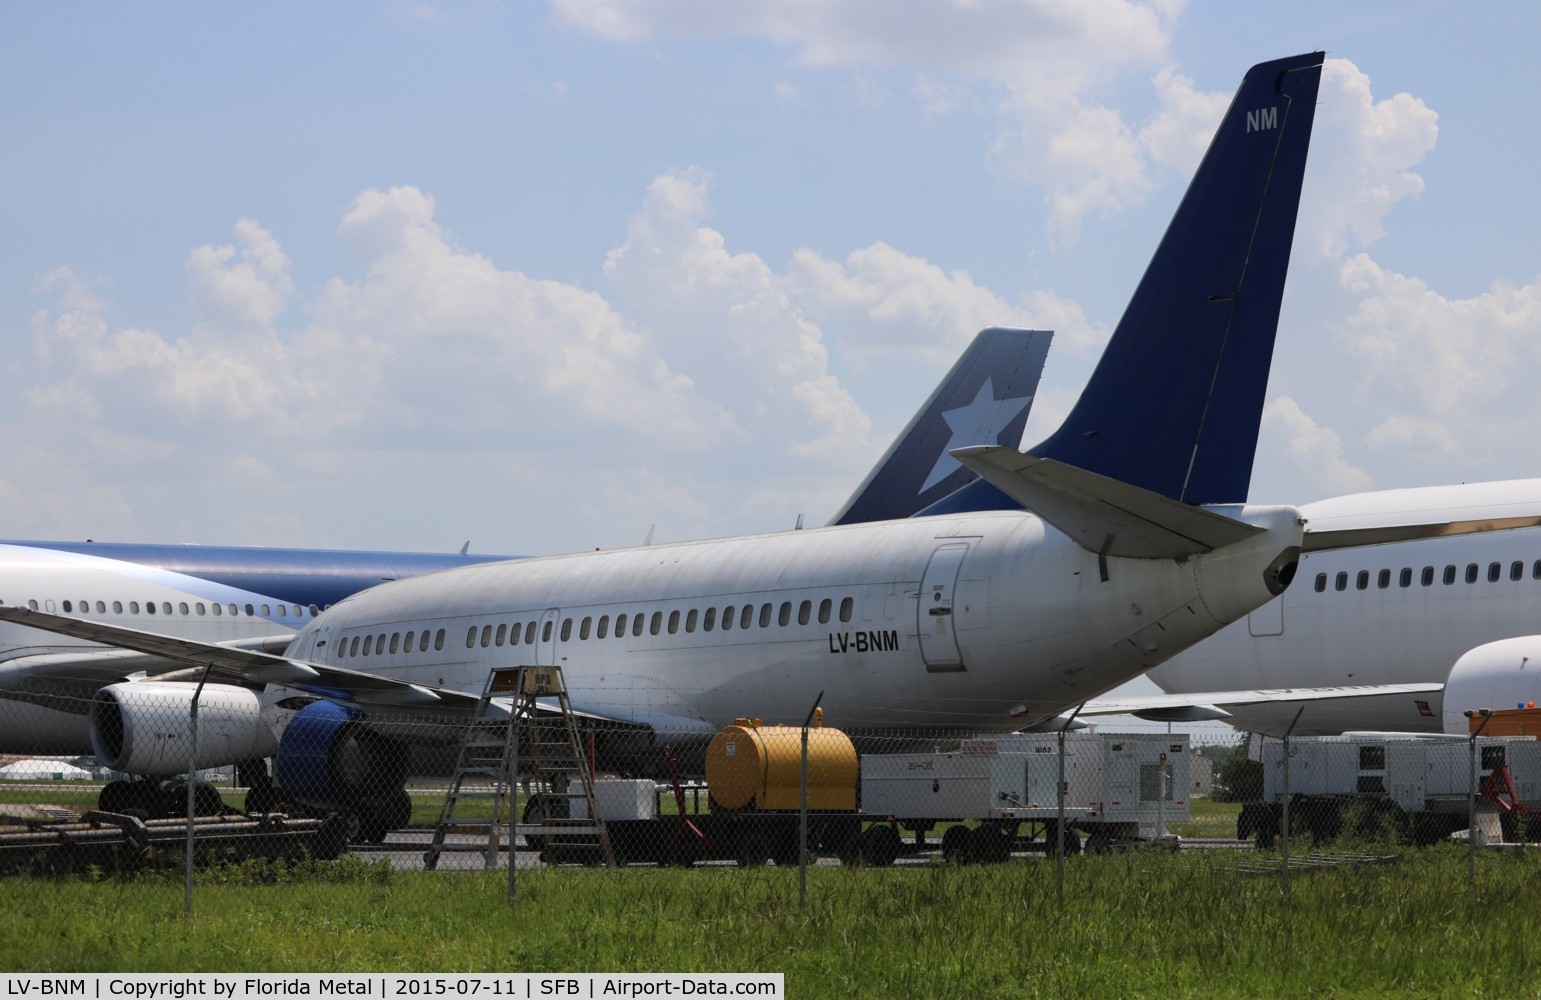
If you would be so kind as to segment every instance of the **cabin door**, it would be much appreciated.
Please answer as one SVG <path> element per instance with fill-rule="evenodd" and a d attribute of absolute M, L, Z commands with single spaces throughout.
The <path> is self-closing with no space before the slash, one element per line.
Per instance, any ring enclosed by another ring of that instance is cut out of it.
<path fill-rule="evenodd" d="M 948 672 L 965 670 L 955 631 L 954 612 L 954 597 L 961 564 L 968 550 L 968 543 L 954 542 L 939 546 L 933 553 L 924 572 L 917 608 L 917 629 L 922 655 L 928 672 Z"/>
<path fill-rule="evenodd" d="M 542 615 L 537 633 L 536 666 L 551 666 L 556 664 L 557 631 L 559 623 L 560 613 L 559 609 L 547 609 Z"/>

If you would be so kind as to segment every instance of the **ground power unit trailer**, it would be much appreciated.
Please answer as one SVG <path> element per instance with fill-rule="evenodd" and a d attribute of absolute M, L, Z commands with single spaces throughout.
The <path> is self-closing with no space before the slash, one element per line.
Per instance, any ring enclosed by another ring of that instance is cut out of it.
<path fill-rule="evenodd" d="M 1070 854 L 1083 848 L 1078 831 L 1086 832 L 1088 849 L 1099 851 L 1165 837 L 1164 822 L 1188 820 L 1189 749 L 1187 736 L 1075 733 L 1066 736 L 1064 827 L 1059 825 L 1057 735 L 1017 735 L 968 740 L 908 753 L 859 754 L 845 733 L 817 726 L 808 729 L 808 851 L 872 865 L 891 865 L 897 858 L 940 850 L 949 861 L 980 862 L 1003 861 L 1016 851 L 1054 852 L 1057 834 Z M 594 816 L 603 822 L 618 863 L 681 863 L 728 859 L 746 865 L 798 863 L 802 800 L 802 730 L 741 719 L 714 736 L 706 754 L 707 807 L 674 785 L 672 813 L 667 806 L 671 787 L 646 780 L 598 779 L 594 787 Z M 593 837 L 568 837 L 524 827 L 527 843 L 553 862 L 596 860 Z M 564 806 L 571 817 L 587 819 L 587 801 L 570 797 Z M 542 816 L 564 805 L 548 801 L 525 811 Z"/>
<path fill-rule="evenodd" d="M 1385 734 L 1349 734 L 1340 736 L 1302 737 L 1289 741 L 1287 785 L 1284 742 L 1268 740 L 1262 748 L 1263 788 L 1261 801 L 1245 805 L 1238 817 L 1238 838 L 1269 847 L 1280 834 L 1285 800 L 1290 803 L 1290 832 L 1323 841 L 1345 836 L 1366 839 L 1389 837 L 1426 845 L 1468 828 L 1473 786 L 1471 741 L 1467 738 Z M 1520 837 L 1533 818 L 1530 810 L 1541 801 L 1541 745 L 1534 736 L 1483 736 L 1476 739 L 1476 820 L 1481 836 L 1490 841 Z"/>

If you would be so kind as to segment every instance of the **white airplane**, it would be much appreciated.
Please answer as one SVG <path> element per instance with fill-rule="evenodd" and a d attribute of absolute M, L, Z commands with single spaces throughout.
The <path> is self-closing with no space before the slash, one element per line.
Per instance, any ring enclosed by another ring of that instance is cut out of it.
<path fill-rule="evenodd" d="M 1541 480 L 1533 479 L 1363 493 L 1320 501 L 1300 508 L 1307 521 L 1307 543 L 1295 583 L 1280 597 L 1152 671 L 1150 676 L 1171 697 L 1137 700 L 1147 717 L 1180 720 L 1219 719 L 1251 731 L 1281 734 L 1293 724 L 1296 735 L 1333 734 L 1353 730 L 1466 733 L 1465 710 L 1524 707 L 1541 701 L 1541 523 Z M 1410 684 L 1429 681 L 1435 690 L 1355 699 L 1313 698 L 1300 704 L 1240 703 L 1237 688 L 1327 687 L 1337 685 Z M 1310 540 L 1318 529 L 1335 536 L 1354 531 L 1370 542 L 1379 535 L 1390 540 L 1369 547 L 1312 551 Z M 1474 526 L 1470 533 L 1450 534 L 1454 523 Z"/>
<path fill-rule="evenodd" d="M 519 662 L 562 663 L 574 707 L 660 741 L 700 739 L 741 714 L 797 718 L 824 692 L 827 721 L 850 728 L 1005 726 L 1046 720 L 1133 677 L 1265 603 L 1288 585 L 1303 541 L 1300 513 L 1290 506 L 1244 506 L 1324 57 L 1312 52 L 1250 69 L 1081 398 L 1059 431 L 1025 455 L 996 444 L 955 451 L 964 464 L 1036 511 L 998 510 L 486 564 L 389 583 L 354 595 L 305 623 L 283 656 L 221 646 L 28 608 L 0 608 L 0 618 L 184 662 L 188 668 L 154 680 L 112 684 L 96 693 L 91 719 L 97 755 L 113 766 L 150 775 L 188 768 L 187 718 L 199 676 L 207 678 L 200 705 L 199 766 L 275 754 L 283 793 L 294 800 L 352 811 L 375 834 L 403 819 L 404 797 L 393 765 L 405 726 L 429 740 L 433 722 L 464 722 L 491 668 Z"/>
<path fill-rule="evenodd" d="M 0 541 L 0 592 L 11 604 L 166 633 L 204 642 L 278 653 L 286 648 L 299 627 L 344 597 L 385 581 L 512 556 L 179 545 L 78 542 Z M 989 443 L 1015 446 L 1020 441 L 1052 337 L 1049 332 L 991 328 L 980 332 L 841 510 L 839 524 L 906 517 L 975 478 L 947 453 L 952 447 Z M 23 754 L 90 754 L 86 711 L 102 686 L 181 668 L 179 662 L 0 622 L 0 752 Z"/>

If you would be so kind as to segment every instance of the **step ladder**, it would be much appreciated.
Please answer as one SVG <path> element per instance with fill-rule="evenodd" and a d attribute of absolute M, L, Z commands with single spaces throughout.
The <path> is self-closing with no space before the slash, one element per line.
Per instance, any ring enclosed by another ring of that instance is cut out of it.
<path fill-rule="evenodd" d="M 482 852 L 485 868 L 495 868 L 504 831 L 509 829 L 508 845 L 511 853 L 519 834 L 553 860 L 559 857 L 585 857 L 614 866 L 614 857 L 604 823 L 584 818 L 570 819 L 573 804 L 580 800 L 588 806 L 584 816 L 594 816 L 593 776 L 580 747 L 579 734 L 558 666 L 496 668 L 490 671 L 457 760 L 430 846 L 424 854 L 425 868 L 433 871 L 442 852 Z M 512 791 L 520 772 L 531 775 L 544 792 L 540 801 L 545 807 L 527 811 L 536 822 L 517 823 L 512 816 L 517 801 Z M 553 716 L 538 707 L 538 698 L 557 699 L 558 714 Z M 500 701 L 512 697 L 513 703 L 506 716 Z M 448 842 L 449 836 L 486 838 Z"/>

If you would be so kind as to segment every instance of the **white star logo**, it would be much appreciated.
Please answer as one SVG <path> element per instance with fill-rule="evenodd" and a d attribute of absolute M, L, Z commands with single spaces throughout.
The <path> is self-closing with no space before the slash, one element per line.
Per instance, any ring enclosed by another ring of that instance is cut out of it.
<path fill-rule="evenodd" d="M 1004 426 L 1031 404 L 1034 396 L 995 400 L 991 378 L 987 378 L 972 401 L 966 406 L 943 412 L 942 416 L 952 432 L 952 436 L 919 492 L 923 493 L 962 465 L 949 452 L 958 448 L 982 444 L 993 444 Z"/>

